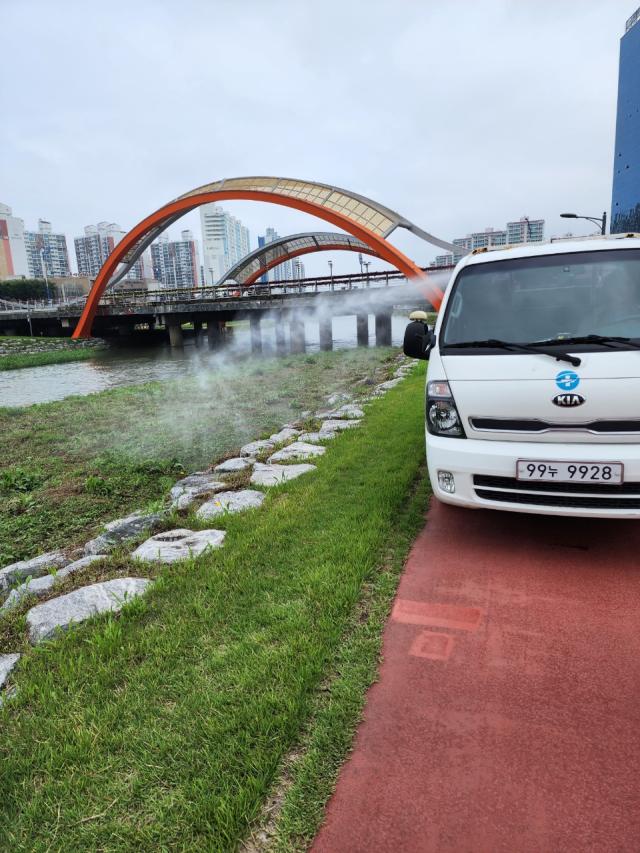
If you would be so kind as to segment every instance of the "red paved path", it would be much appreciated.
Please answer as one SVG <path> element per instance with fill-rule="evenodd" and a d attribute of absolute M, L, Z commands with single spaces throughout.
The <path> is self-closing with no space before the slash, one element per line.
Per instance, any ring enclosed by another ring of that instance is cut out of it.
<path fill-rule="evenodd" d="M 434 501 L 424 530 L 413 547 L 385 633 L 380 681 L 369 692 L 364 719 L 313 849 L 315 853 L 450 851 L 457 853 L 547 853 L 640 851 L 640 522 L 567 519 L 454 509 Z"/>

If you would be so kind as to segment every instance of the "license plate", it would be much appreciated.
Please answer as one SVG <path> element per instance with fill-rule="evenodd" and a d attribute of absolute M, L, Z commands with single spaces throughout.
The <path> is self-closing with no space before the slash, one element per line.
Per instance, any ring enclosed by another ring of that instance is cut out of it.
<path fill-rule="evenodd" d="M 527 481 L 562 482 L 586 482 L 618 484 L 623 483 L 623 463 L 605 462 L 573 462 L 542 460 L 517 460 L 516 479 Z"/>

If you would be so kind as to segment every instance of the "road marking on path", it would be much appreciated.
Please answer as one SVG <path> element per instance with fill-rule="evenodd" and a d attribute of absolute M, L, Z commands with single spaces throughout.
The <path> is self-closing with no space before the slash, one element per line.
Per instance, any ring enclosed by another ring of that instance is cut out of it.
<path fill-rule="evenodd" d="M 392 618 L 396 622 L 407 624 L 456 629 L 468 631 L 475 631 L 478 627 L 482 618 L 482 611 L 478 608 L 436 603 L 413 601 L 405 599 L 398 599 L 393 607 Z"/>
<path fill-rule="evenodd" d="M 416 657 L 425 658 L 433 660 L 447 660 L 450 656 L 453 650 L 454 644 L 454 637 L 451 635 L 429 631 L 423 631 L 416 637 L 409 650 L 409 655 Z"/>

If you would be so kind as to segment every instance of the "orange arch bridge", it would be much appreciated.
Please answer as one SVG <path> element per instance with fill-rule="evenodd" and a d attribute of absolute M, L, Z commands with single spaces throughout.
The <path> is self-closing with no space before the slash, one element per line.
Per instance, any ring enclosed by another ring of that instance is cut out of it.
<path fill-rule="evenodd" d="M 305 254 L 321 251 L 350 251 L 377 257 L 379 253 L 359 239 L 341 232 L 310 232 L 291 235 L 270 242 L 249 253 L 223 275 L 216 284 L 220 286 L 233 281 L 245 288 L 252 285 L 264 274 L 286 261 Z"/>
<path fill-rule="evenodd" d="M 246 177 L 222 180 L 196 188 L 165 205 L 141 221 L 119 242 L 101 269 L 92 287 L 73 335 L 75 339 L 89 336 L 100 299 L 107 287 L 114 284 L 122 278 L 149 245 L 168 227 L 188 212 L 204 204 L 226 200 L 250 200 L 274 203 L 303 211 L 323 219 L 342 229 L 363 242 L 380 257 L 412 279 L 420 279 L 425 298 L 438 308 L 442 298 L 442 291 L 428 279 L 419 267 L 386 239 L 397 227 L 402 227 L 427 241 L 448 251 L 454 250 L 452 244 L 434 237 L 394 211 L 360 195 L 330 185 L 276 177 Z"/>

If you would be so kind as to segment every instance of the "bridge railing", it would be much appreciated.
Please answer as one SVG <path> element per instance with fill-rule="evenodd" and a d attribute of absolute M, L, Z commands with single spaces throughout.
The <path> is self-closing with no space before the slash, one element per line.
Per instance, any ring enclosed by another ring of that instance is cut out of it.
<path fill-rule="evenodd" d="M 341 276 L 324 276 L 313 279 L 272 281 L 268 284 L 259 283 L 245 287 L 233 282 L 222 286 L 202 286 L 195 288 L 166 288 L 155 290 L 125 290 L 108 293 L 101 299 L 101 305 L 123 307 L 127 305 L 136 306 L 143 304 L 165 304 L 169 302 L 192 302 L 196 303 L 259 299 L 263 301 L 281 301 L 282 297 L 301 295 L 313 295 L 321 293 L 345 291 L 358 289 L 387 287 L 404 283 L 406 279 L 403 274 L 392 272 L 373 273 L 366 277 L 345 275 Z"/>
<path fill-rule="evenodd" d="M 102 297 L 99 310 L 108 312 L 109 308 L 137 308 L 178 302 L 200 304 L 204 302 L 219 302 L 258 299 L 265 301 L 282 302 L 288 297 L 373 288 L 384 288 L 405 284 L 407 280 L 403 273 L 391 270 L 369 273 L 322 276 L 297 280 L 277 280 L 266 283 L 259 282 L 244 288 L 233 281 L 221 286 L 208 285 L 191 288 L 163 288 L 154 290 L 125 288 L 109 291 Z M 0 300 L 0 313 L 13 313 L 20 311 L 28 314 L 82 306 L 87 296 L 70 299 L 31 300 L 24 302 Z"/>

